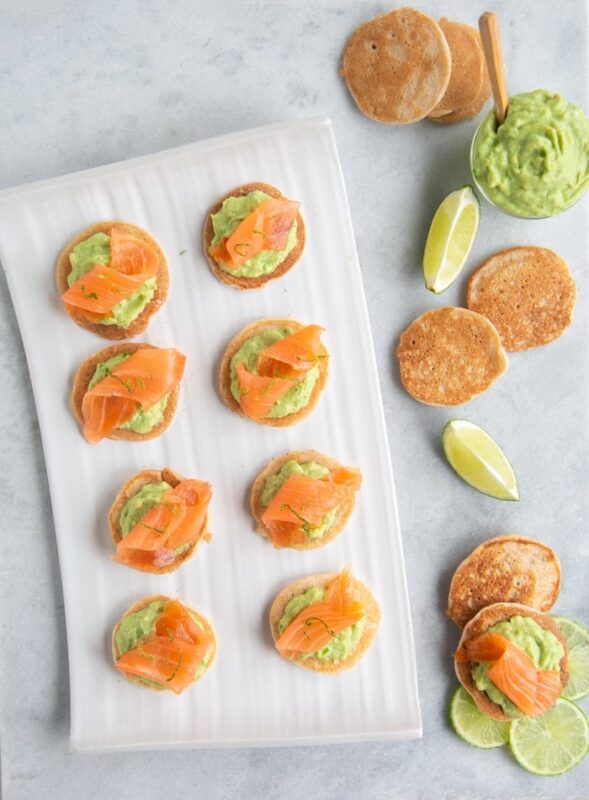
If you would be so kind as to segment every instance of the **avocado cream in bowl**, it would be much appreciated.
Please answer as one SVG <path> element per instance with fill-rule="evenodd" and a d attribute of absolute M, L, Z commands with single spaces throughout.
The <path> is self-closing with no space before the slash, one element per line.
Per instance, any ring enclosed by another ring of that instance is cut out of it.
<path fill-rule="evenodd" d="M 482 121 L 473 138 L 470 156 L 472 174 L 478 189 L 489 202 L 508 214 L 529 219 L 550 217 L 560 213 L 580 199 L 589 185 L 589 120 L 582 109 L 561 96 L 541 89 L 510 97 L 506 120 L 499 126 L 493 108 Z"/>

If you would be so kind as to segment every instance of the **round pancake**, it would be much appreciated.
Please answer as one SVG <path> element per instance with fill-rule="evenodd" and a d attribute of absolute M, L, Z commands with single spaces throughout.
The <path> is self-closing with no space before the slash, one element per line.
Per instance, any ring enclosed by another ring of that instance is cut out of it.
<path fill-rule="evenodd" d="M 314 408 L 325 385 L 328 375 L 328 364 L 329 360 L 327 350 L 322 347 L 322 357 L 318 362 L 320 374 L 313 388 L 308 404 L 298 411 L 280 418 L 273 418 L 254 420 L 243 413 L 241 407 L 231 393 L 231 372 L 230 367 L 232 357 L 248 339 L 265 329 L 286 326 L 296 331 L 306 326 L 294 320 L 269 318 L 260 320 L 247 326 L 238 333 L 229 343 L 222 358 L 219 372 L 220 394 L 222 400 L 227 407 L 241 416 L 253 422 L 274 427 L 284 427 L 292 425 L 309 414 Z"/>
<path fill-rule="evenodd" d="M 477 101 L 483 87 L 483 77 L 484 57 L 479 32 L 470 26 L 443 18 L 438 21 L 450 48 L 452 65 L 451 76 L 446 90 L 440 102 L 430 113 L 429 117 L 439 117 L 470 106 Z"/>
<path fill-rule="evenodd" d="M 143 241 L 156 251 L 159 261 L 156 279 L 156 289 L 152 299 L 138 316 L 126 329 L 115 325 L 103 325 L 86 319 L 83 310 L 64 305 L 64 309 L 73 320 L 81 327 L 106 339 L 113 340 L 129 339 L 144 331 L 148 326 L 150 318 L 156 313 L 166 300 L 169 287 L 169 273 L 166 258 L 160 246 L 148 232 L 138 226 L 118 220 L 112 220 L 96 224 L 85 229 L 71 240 L 63 249 L 57 259 L 55 270 L 56 282 L 61 295 L 69 288 L 67 278 L 71 270 L 69 255 L 76 245 L 98 233 L 110 234 L 111 229 L 115 225 Z"/>
<path fill-rule="evenodd" d="M 421 315 L 401 334 L 396 354 L 399 360 L 401 380 L 406 390 L 417 400 L 430 405 L 451 406 L 462 404 L 488 389 L 507 368 L 507 360 L 499 335 L 493 325 L 484 316 L 465 309 L 454 307 L 445 307 L 428 311 Z"/>
<path fill-rule="evenodd" d="M 513 534 L 508 534 L 485 541 L 460 563 L 452 579 L 449 591 L 447 614 L 459 627 L 463 627 L 481 608 L 501 601 L 519 603 L 546 613 L 555 603 L 560 592 L 561 572 L 559 560 L 552 549 L 537 540 Z"/>
<path fill-rule="evenodd" d="M 283 261 L 269 274 L 251 278 L 232 275 L 221 268 L 216 260 L 209 254 L 208 249 L 214 237 L 214 230 L 211 216 L 219 211 L 227 198 L 247 195 L 251 192 L 257 190 L 264 192 L 275 199 L 283 196 L 279 190 L 271 185 L 264 183 L 251 183 L 239 186 L 226 194 L 210 208 L 206 215 L 203 233 L 203 243 L 205 256 L 214 275 L 221 281 L 242 290 L 258 288 L 273 280 L 282 276 L 292 268 L 299 259 L 304 249 L 306 237 L 305 225 L 301 214 L 297 212 L 297 239 L 294 247 Z"/>
<path fill-rule="evenodd" d="M 505 349 L 509 351 L 519 351 L 549 343 L 560 336 L 571 323 L 576 301 L 576 289 L 575 282 L 565 261 L 551 250 L 533 246 L 523 246 L 506 249 L 493 255 L 474 271 L 468 282 L 467 297 L 467 306 L 491 320 L 499 332 Z"/>
<path fill-rule="evenodd" d="M 468 622 L 464 629 L 457 648 L 458 651 L 465 642 L 475 639 L 487 631 L 496 624 L 517 615 L 529 617 L 542 627 L 555 635 L 564 648 L 564 654 L 560 662 L 560 677 L 563 690 L 568 681 L 568 648 L 565 638 L 556 623 L 548 616 L 531 609 L 524 605 L 516 603 L 495 603 L 480 610 L 477 615 Z M 458 662 L 455 657 L 454 663 L 456 674 L 460 682 L 472 697 L 481 712 L 498 720 L 507 721 L 511 719 L 503 712 L 502 707 L 492 701 L 485 692 L 479 690 L 474 683 L 471 672 L 471 661 Z"/>
<path fill-rule="evenodd" d="M 144 343 L 122 343 L 106 347 L 84 360 L 80 365 L 75 375 L 71 397 L 71 404 L 74 415 L 83 428 L 84 422 L 82 411 L 82 404 L 88 385 L 94 374 L 97 365 L 121 353 L 127 353 L 131 354 L 142 348 L 154 347 Z M 169 426 L 174 416 L 179 397 L 180 387 L 178 386 L 170 393 L 162 421 L 154 426 L 151 430 L 145 433 L 138 433 L 132 430 L 119 428 L 115 429 L 107 439 L 121 439 L 133 441 L 142 441 L 157 437 Z"/>
<path fill-rule="evenodd" d="M 141 610 L 153 602 L 158 601 L 170 602 L 173 598 L 163 595 L 151 595 L 145 597 L 131 605 L 124 613 L 119 621 L 115 626 L 112 633 L 112 653 L 115 664 L 120 656 L 115 640 L 116 634 L 123 620 L 129 615 Z M 213 653 L 205 670 L 198 680 L 201 680 L 211 667 L 215 660 L 217 652 L 217 642 L 215 632 L 208 619 L 187 604 L 183 602 L 181 603 L 203 627 L 210 637 L 213 643 Z M 148 685 L 141 681 L 138 676 L 127 675 L 123 672 L 119 672 L 120 675 L 130 682 L 143 688 L 155 691 L 166 691 L 166 689 L 161 687 Z"/>
<path fill-rule="evenodd" d="M 324 466 L 332 471 L 341 466 L 337 461 L 323 454 L 313 450 L 293 451 L 272 460 L 256 478 L 252 487 L 250 498 L 250 505 L 253 517 L 258 524 L 257 532 L 271 541 L 270 535 L 261 518 L 265 508 L 261 502 L 261 497 L 267 478 L 279 472 L 282 467 L 289 461 L 293 460 L 300 464 L 312 461 Z M 346 525 L 355 507 L 355 492 L 347 502 L 338 506 L 334 520 L 324 535 L 317 539 L 308 539 L 305 543 L 290 545 L 289 549 L 309 550 L 324 546 L 337 537 Z"/>
<path fill-rule="evenodd" d="M 441 100 L 450 80 L 451 68 L 450 50 L 440 26 L 430 17 L 412 8 L 404 7 L 382 15 L 362 25 L 351 34 L 345 49 L 341 73 L 359 109 L 370 118 L 390 124 L 407 124 L 425 118 Z"/>
<path fill-rule="evenodd" d="M 119 491 L 108 513 L 108 523 L 113 542 L 117 545 L 123 538 L 120 523 L 120 515 L 125 504 L 141 490 L 146 484 L 153 483 L 166 482 L 173 488 L 186 478 L 167 468 L 162 470 L 143 470 L 131 476 L 123 485 Z M 152 570 L 144 570 L 154 574 L 161 574 L 174 571 L 185 561 L 192 556 L 201 540 L 209 541 L 212 535 L 208 530 L 208 517 L 207 515 L 197 538 L 193 544 L 177 557 L 172 564 Z"/>
<path fill-rule="evenodd" d="M 352 575 L 351 582 L 354 590 L 364 606 L 366 613 L 366 620 L 362 634 L 354 651 L 346 658 L 338 662 L 323 661 L 313 658 L 295 660 L 291 662 L 303 668 L 318 672 L 333 674 L 354 667 L 371 645 L 377 632 L 380 620 L 380 607 L 369 589 Z M 274 641 L 279 638 L 278 624 L 288 602 L 297 595 L 303 593 L 308 589 L 315 586 L 326 586 L 330 580 L 334 578 L 336 574 L 322 574 L 300 579 L 291 583 L 281 590 L 273 601 L 269 614 L 270 627 Z"/>

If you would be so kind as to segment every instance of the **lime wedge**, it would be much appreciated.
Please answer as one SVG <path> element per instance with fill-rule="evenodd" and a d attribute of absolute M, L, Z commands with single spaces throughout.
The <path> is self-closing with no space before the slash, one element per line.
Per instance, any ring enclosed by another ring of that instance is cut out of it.
<path fill-rule="evenodd" d="M 487 749 L 501 746 L 508 742 L 509 723 L 496 720 L 482 713 L 477 707 L 469 693 L 460 685 L 453 694 L 450 704 L 450 720 L 455 731 L 466 742 L 477 747 Z"/>
<path fill-rule="evenodd" d="M 558 699 L 553 707 L 539 717 L 523 717 L 510 722 L 509 743 L 512 753 L 519 764 L 527 770 L 537 775 L 556 775 L 566 772 L 579 763 L 586 755 L 589 743 L 589 725 L 585 714 L 573 703 L 564 699 Z"/>
<path fill-rule="evenodd" d="M 437 209 L 432 220 L 426 242 L 423 259 L 423 270 L 426 288 L 437 294 L 448 288 L 458 276 L 471 250 L 479 223 L 480 216 L 479 202 L 471 186 L 468 185 L 451 193 L 445 198 Z"/>
<path fill-rule="evenodd" d="M 589 694 L 589 632 L 579 624 L 569 619 L 560 617 L 553 617 L 565 637 L 569 648 L 569 677 L 567 685 L 562 693 L 562 697 L 571 700 L 577 700 Z"/>
<path fill-rule="evenodd" d="M 510 464 L 500 447 L 482 428 L 465 420 L 452 420 L 445 425 L 442 434 L 442 444 L 447 460 L 460 477 L 477 490 L 496 499 L 507 500 L 519 500 L 519 495 L 516 477 Z"/>

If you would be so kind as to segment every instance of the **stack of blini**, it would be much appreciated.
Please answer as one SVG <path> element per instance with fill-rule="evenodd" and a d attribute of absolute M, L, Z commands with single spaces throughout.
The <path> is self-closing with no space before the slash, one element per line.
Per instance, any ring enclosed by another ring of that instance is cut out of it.
<path fill-rule="evenodd" d="M 491 93 L 479 32 L 473 27 L 443 18 L 438 22 L 411 7 L 403 7 L 382 15 L 363 24 L 352 33 L 345 48 L 341 73 L 359 109 L 370 118 L 390 124 L 406 124 L 427 118 L 439 123 L 453 123 L 479 114 Z"/>

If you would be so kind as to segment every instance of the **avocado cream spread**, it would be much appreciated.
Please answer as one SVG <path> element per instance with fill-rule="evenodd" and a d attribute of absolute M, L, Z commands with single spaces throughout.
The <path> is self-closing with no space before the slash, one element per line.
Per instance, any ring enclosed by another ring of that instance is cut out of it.
<path fill-rule="evenodd" d="M 314 478 L 321 478 L 329 474 L 330 470 L 322 465 L 312 461 L 301 464 L 293 460 L 288 460 L 278 472 L 268 477 L 265 482 L 260 498 L 261 505 L 268 507 L 278 490 L 289 476 L 294 474 L 303 475 Z M 337 514 L 337 507 L 324 516 L 320 526 L 302 528 L 309 539 L 316 539 L 321 538 L 332 524 Z"/>
<path fill-rule="evenodd" d="M 270 199 L 269 194 L 256 190 L 242 196 L 231 196 L 224 201 L 220 210 L 211 216 L 214 232 L 211 247 L 217 246 L 222 240 L 231 236 L 240 223 L 244 219 L 258 206 L 266 200 Z M 272 273 L 286 258 L 296 244 L 297 236 L 297 223 L 296 218 L 289 230 L 285 248 L 279 251 L 273 250 L 263 250 L 255 256 L 249 259 L 237 269 L 232 269 L 217 261 L 220 268 L 232 275 L 239 277 L 255 278 Z"/>
<path fill-rule="evenodd" d="M 157 619 L 163 611 L 165 606 L 164 601 L 157 600 L 152 602 L 141 609 L 126 616 L 119 625 L 115 637 L 115 646 L 118 658 L 128 651 L 138 646 L 142 640 L 153 632 Z M 212 648 L 208 649 L 195 673 L 194 680 L 198 680 L 204 672 L 211 658 Z M 166 688 L 163 684 L 137 676 L 136 680 L 150 687 L 162 689 Z M 197 618 L 192 615 L 196 624 L 202 629 L 202 625 Z"/>
<path fill-rule="evenodd" d="M 139 408 L 131 419 L 118 427 L 140 433 L 147 433 L 156 425 L 162 422 L 170 394 L 167 394 L 149 409 L 144 409 Z M 103 362 L 99 363 L 96 368 L 93 376 L 88 385 L 88 391 L 109 375 L 116 366 L 128 358 L 130 354 L 121 353 Z"/>
<path fill-rule="evenodd" d="M 569 102 L 561 96 L 544 90 L 537 90 L 510 97 L 507 115 L 503 124 L 498 126 L 493 109 L 480 125 L 473 143 L 472 164 L 474 178 L 490 201 L 505 211 L 520 217 L 535 218 L 552 216 L 566 209 L 582 196 L 589 184 L 589 120 L 581 108 Z"/>
<path fill-rule="evenodd" d="M 75 246 L 69 256 L 71 270 L 67 278 L 68 285 L 71 286 L 97 264 L 110 265 L 110 237 L 103 233 L 98 232 Z M 157 287 L 157 281 L 154 277 L 147 280 L 139 286 L 137 290 L 114 306 L 109 314 L 99 320 L 99 324 L 110 325 L 126 328 L 137 318 L 153 298 Z"/>
<path fill-rule="evenodd" d="M 248 339 L 237 351 L 231 359 L 231 392 L 234 398 L 238 403 L 240 398 L 236 369 L 237 363 L 242 363 L 250 372 L 257 373 L 257 366 L 259 353 L 281 339 L 293 333 L 292 329 L 288 327 L 266 329 Z M 267 416 L 271 418 L 278 418 L 293 414 L 305 407 L 308 403 L 315 384 L 319 376 L 319 367 L 315 365 L 280 398 L 272 407 Z"/>
<path fill-rule="evenodd" d="M 168 490 L 172 488 L 166 481 L 145 484 L 135 495 L 128 500 L 121 511 L 119 518 L 119 524 L 123 538 L 126 537 L 139 521 L 144 514 L 159 503 L 162 497 Z"/>
<path fill-rule="evenodd" d="M 357 622 L 338 633 L 325 645 L 319 650 L 315 652 L 303 653 L 299 655 L 299 659 L 316 658 L 322 661 L 339 661 L 348 657 L 355 649 L 361 637 L 365 621 L 364 617 Z M 326 589 L 322 587 L 311 587 L 303 593 L 295 596 L 287 603 L 278 624 L 278 631 L 281 635 L 296 616 L 313 603 L 322 601 L 325 597 Z"/>
<path fill-rule="evenodd" d="M 528 655 L 538 669 L 558 672 L 560 667 L 560 661 L 564 654 L 564 649 L 556 636 L 551 632 L 545 629 L 529 617 L 516 615 L 491 627 L 488 632 L 497 633 L 507 639 L 520 650 Z M 491 666 L 489 662 L 479 662 L 472 666 L 471 671 L 474 683 L 479 690 L 486 692 L 491 701 L 499 705 L 507 716 L 514 718 L 522 716 L 522 712 L 494 685 L 488 675 L 488 671 Z"/>

